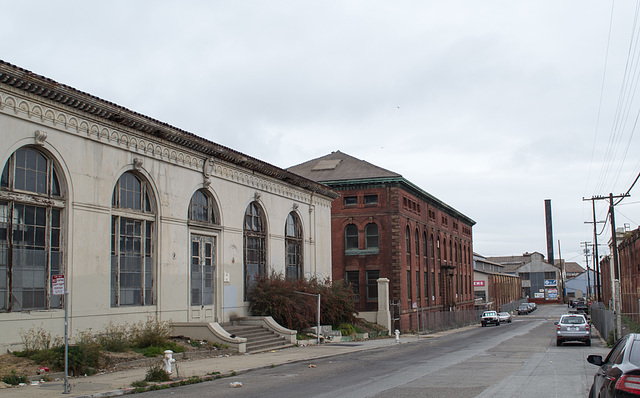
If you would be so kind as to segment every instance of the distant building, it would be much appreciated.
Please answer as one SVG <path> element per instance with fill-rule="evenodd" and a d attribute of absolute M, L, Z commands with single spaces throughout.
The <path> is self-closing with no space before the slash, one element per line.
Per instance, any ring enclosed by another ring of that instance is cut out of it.
<path fill-rule="evenodd" d="M 557 267 L 545 261 L 544 255 L 537 252 L 525 253 L 520 256 L 511 256 L 487 257 L 488 260 L 505 266 L 504 272 L 519 276 L 522 282 L 522 296 L 539 303 L 550 302 L 562 302 L 562 279 L 561 270 Z"/>
<path fill-rule="evenodd" d="M 358 308 L 361 313 L 377 310 L 377 278 L 390 279 L 390 295 L 397 321 L 394 328 L 417 329 L 418 309 L 435 312 L 474 308 L 472 257 L 472 228 L 475 223 L 472 219 L 426 192 L 398 174 L 338 151 L 289 168 L 288 171 L 327 185 L 342 195 L 332 203 L 332 262 L 334 279 L 344 279 L 353 286 Z"/>
<path fill-rule="evenodd" d="M 501 311 L 504 305 L 517 302 L 521 297 L 521 281 L 519 276 L 505 273 L 503 265 L 490 261 L 486 258 L 478 254 L 474 253 L 473 257 L 474 277 L 474 292 L 476 303 L 476 307 Z"/>

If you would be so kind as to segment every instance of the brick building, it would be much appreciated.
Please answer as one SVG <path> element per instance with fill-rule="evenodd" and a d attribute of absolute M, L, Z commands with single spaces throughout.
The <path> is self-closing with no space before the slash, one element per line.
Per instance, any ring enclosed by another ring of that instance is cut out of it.
<path fill-rule="evenodd" d="M 618 248 L 619 275 L 621 295 L 622 313 L 637 322 L 639 321 L 640 279 L 640 228 L 635 230 L 623 232 L 619 229 L 617 238 Z M 616 271 L 611 269 L 613 268 L 611 256 L 607 256 L 600 264 L 603 302 L 609 306 L 612 296 L 611 292 L 612 274 L 615 278 Z"/>
<path fill-rule="evenodd" d="M 416 327 L 418 310 L 432 312 L 474 308 L 472 253 L 472 229 L 474 221 L 413 184 L 398 174 L 337 151 L 322 157 L 292 167 L 287 170 L 326 185 L 342 194 L 332 202 L 332 274 L 334 279 L 344 279 L 353 285 L 359 311 L 375 311 L 378 307 L 377 281 L 380 277 L 389 279 L 390 298 L 397 318 L 394 328 L 411 329 Z"/>

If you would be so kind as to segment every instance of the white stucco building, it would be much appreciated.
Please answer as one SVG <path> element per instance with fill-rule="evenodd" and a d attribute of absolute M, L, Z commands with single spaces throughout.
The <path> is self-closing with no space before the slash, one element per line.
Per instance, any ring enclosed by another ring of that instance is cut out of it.
<path fill-rule="evenodd" d="M 52 275 L 65 275 L 69 296 L 70 329 L 74 332 L 88 329 L 99 330 L 107 323 L 137 322 L 151 315 L 177 322 L 225 322 L 232 316 L 249 314 L 245 294 L 255 276 L 275 271 L 292 278 L 316 276 L 322 279 L 331 277 L 330 204 L 337 194 L 324 186 L 179 129 L 4 62 L 0 61 L 0 165 L 2 169 L 0 196 L 0 350 L 20 342 L 20 331 L 41 325 L 56 335 L 64 334 L 63 296 L 52 294 Z"/>

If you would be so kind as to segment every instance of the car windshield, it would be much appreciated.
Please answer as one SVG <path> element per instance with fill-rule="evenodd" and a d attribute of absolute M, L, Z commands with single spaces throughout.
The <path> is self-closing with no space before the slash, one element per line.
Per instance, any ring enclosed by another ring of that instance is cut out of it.
<path fill-rule="evenodd" d="M 636 366 L 640 366 L 640 341 L 634 341 L 631 347 L 631 350 L 629 354 L 629 361 Z"/>
<path fill-rule="evenodd" d="M 585 321 L 583 317 L 579 316 L 566 316 L 561 318 L 561 323 L 568 324 L 581 324 L 585 323 Z"/>
<path fill-rule="evenodd" d="M 497 314 L 494 312 L 486 312 L 482 315 L 485 316 L 494 316 Z"/>

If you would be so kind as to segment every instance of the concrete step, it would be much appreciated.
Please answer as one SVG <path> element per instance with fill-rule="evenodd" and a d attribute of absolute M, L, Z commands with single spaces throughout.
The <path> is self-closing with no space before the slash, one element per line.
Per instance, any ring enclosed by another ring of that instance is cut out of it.
<path fill-rule="evenodd" d="M 236 336 L 247 339 L 246 346 L 247 353 L 254 353 L 280 349 L 294 346 L 292 344 L 272 331 L 261 326 L 253 325 L 244 325 L 236 323 L 234 324 L 225 324 L 221 325 L 227 332 Z"/>

